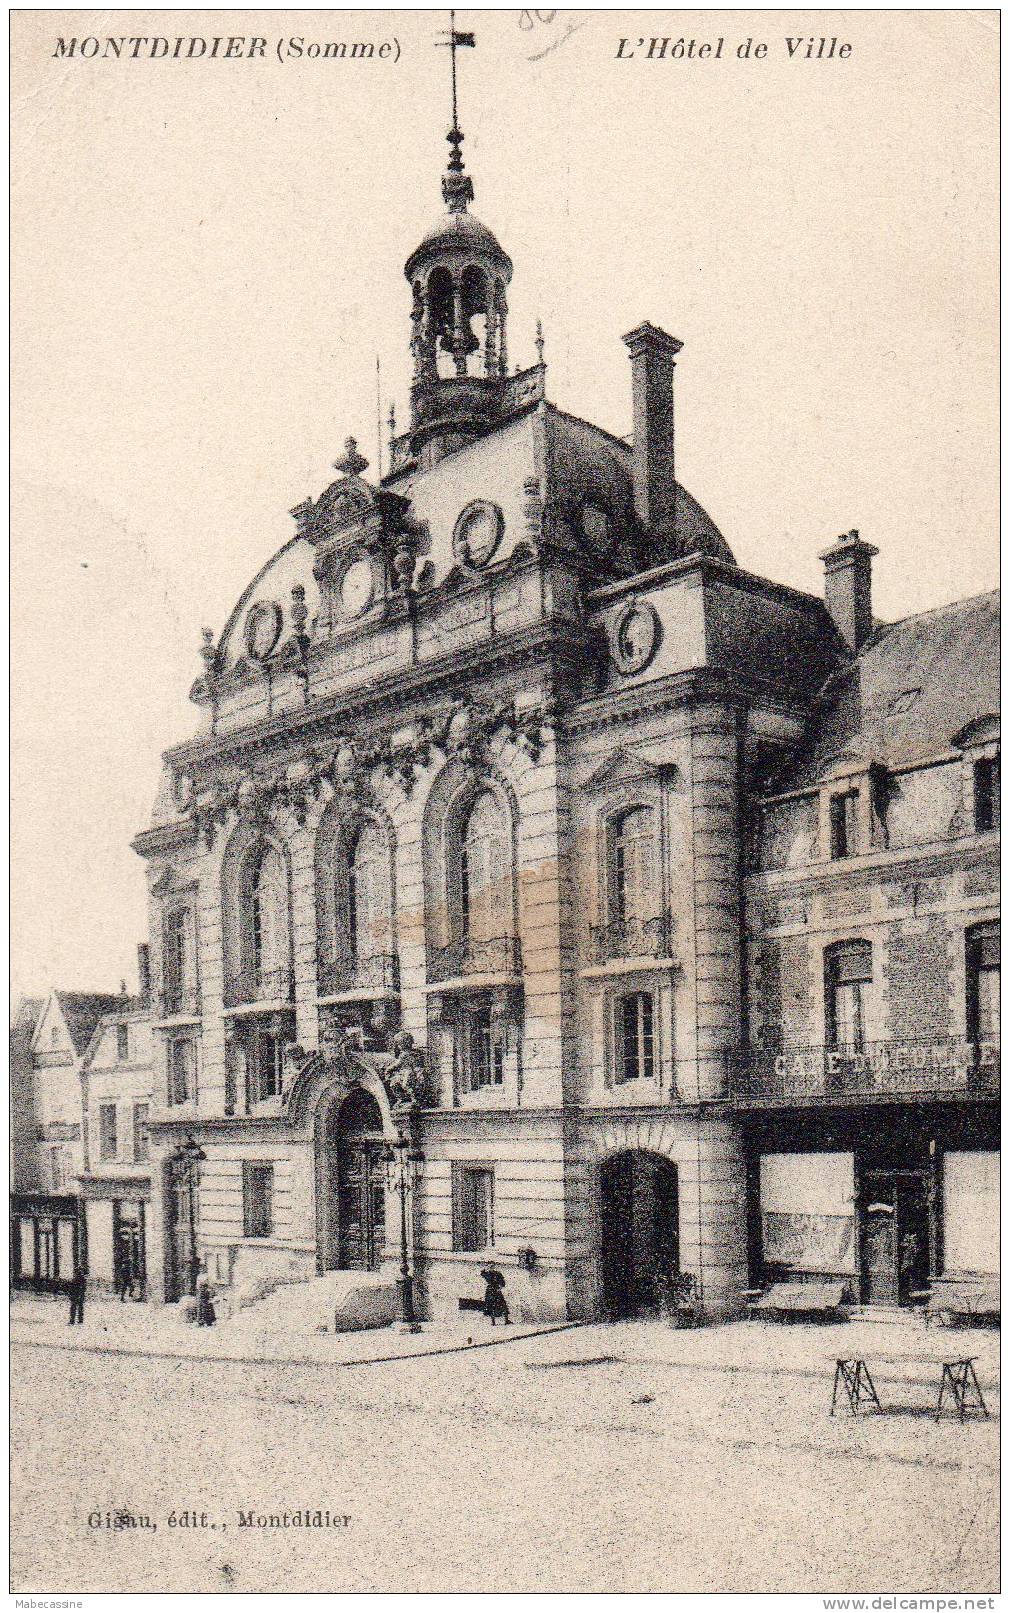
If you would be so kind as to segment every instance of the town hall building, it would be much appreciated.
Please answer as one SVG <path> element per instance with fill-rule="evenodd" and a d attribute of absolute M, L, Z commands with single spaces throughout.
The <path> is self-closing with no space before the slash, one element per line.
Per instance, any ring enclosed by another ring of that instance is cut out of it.
<path fill-rule="evenodd" d="M 330 485 L 292 509 L 293 529 L 245 588 L 221 634 L 204 631 L 196 735 L 169 749 L 151 823 L 135 840 L 149 883 L 153 1087 L 144 1119 L 146 1291 L 157 1302 L 192 1292 L 199 1271 L 238 1299 L 284 1284 L 367 1282 L 393 1295 L 405 1248 L 421 1315 L 446 1316 L 483 1292 L 481 1270 L 497 1265 L 515 1319 L 614 1317 L 649 1309 L 672 1275 L 707 1317 L 734 1314 L 747 1287 L 779 1275 L 842 1277 L 851 1299 L 902 1302 L 933 1273 L 993 1268 L 998 1067 L 998 727 L 996 600 L 975 599 L 887 627 L 871 613 L 872 547 L 853 531 L 826 548 L 824 599 L 752 576 L 675 472 L 674 375 L 681 342 L 648 322 L 628 333 L 632 440 L 622 440 L 550 402 L 546 364 L 509 367 L 509 255 L 471 210 L 473 190 L 454 128 L 440 216 L 407 258 L 404 333 L 414 359 L 408 428 L 389 440 L 390 470 L 379 479 L 349 437 Z"/>

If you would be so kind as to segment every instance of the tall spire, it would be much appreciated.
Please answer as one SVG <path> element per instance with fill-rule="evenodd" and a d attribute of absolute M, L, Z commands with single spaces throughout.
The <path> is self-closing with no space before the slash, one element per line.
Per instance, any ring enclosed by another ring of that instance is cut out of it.
<path fill-rule="evenodd" d="M 465 212 L 468 202 L 474 199 L 474 190 L 471 178 L 465 172 L 461 148 L 464 137 L 463 131 L 459 128 L 457 70 L 456 52 L 460 48 L 473 48 L 476 42 L 474 33 L 457 31 L 455 24 L 455 11 L 451 9 L 448 35 L 437 42 L 451 50 L 452 122 L 447 138 L 452 150 L 442 182 L 443 199 L 450 214 Z"/>

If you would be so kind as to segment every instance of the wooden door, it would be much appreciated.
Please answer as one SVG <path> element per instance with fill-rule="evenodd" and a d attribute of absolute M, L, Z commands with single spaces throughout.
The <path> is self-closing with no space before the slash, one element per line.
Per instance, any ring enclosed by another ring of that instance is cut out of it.
<path fill-rule="evenodd" d="M 631 1154 L 621 1154 L 604 1161 L 601 1171 L 601 1271 L 604 1313 L 608 1318 L 615 1319 L 633 1314 L 635 1305 L 633 1248 L 633 1160 Z"/>
<path fill-rule="evenodd" d="M 862 1250 L 863 1296 L 866 1303 L 886 1305 L 898 1303 L 898 1245 L 896 1179 L 892 1173 L 873 1173 L 866 1177 L 862 1223 Z"/>
<path fill-rule="evenodd" d="M 897 1287 L 899 1304 L 909 1304 L 912 1293 L 921 1292 L 928 1286 L 930 1265 L 929 1250 L 929 1211 L 926 1179 L 924 1175 L 909 1173 L 897 1177 L 897 1208 L 896 1240 L 897 1246 Z"/>
<path fill-rule="evenodd" d="M 385 1233 L 385 1185 L 382 1141 L 348 1136 L 341 1142 L 338 1199 L 340 1238 L 340 1267 L 344 1269 L 375 1270 L 381 1263 Z"/>

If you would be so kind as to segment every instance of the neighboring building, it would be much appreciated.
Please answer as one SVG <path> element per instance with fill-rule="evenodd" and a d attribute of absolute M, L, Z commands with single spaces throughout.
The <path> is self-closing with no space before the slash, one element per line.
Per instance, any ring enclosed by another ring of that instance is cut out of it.
<path fill-rule="evenodd" d="M 25 1193 L 37 1188 L 39 1181 L 38 1145 L 34 1109 L 34 1075 L 32 1055 L 32 1045 L 38 1020 L 45 1001 L 40 998 L 24 998 L 18 1005 L 10 1034 L 10 1165 L 12 1193 Z"/>
<path fill-rule="evenodd" d="M 96 1028 L 82 1065 L 82 1094 L 84 1121 L 84 1167 L 79 1181 L 86 1229 L 89 1280 L 96 1286 L 118 1290 L 128 1276 L 137 1299 L 146 1294 L 146 1226 L 149 1213 L 150 1187 L 149 1117 L 152 1087 L 151 1028 L 150 1003 L 142 997 L 123 1010 L 104 1016 Z"/>
<path fill-rule="evenodd" d="M 828 1275 L 847 1278 L 852 1297 L 878 1303 L 905 1302 L 936 1273 L 998 1272 L 999 1024 L 999 616 L 997 595 L 976 598 L 876 628 L 869 611 L 870 548 L 852 536 L 828 552 L 829 598 L 857 654 L 823 689 L 799 748 L 773 769 L 774 783 L 757 803 L 746 896 L 750 1049 L 737 1059 L 731 1093 L 742 1114 L 751 1179 L 751 1255 L 757 1277 Z"/>
<path fill-rule="evenodd" d="M 73 1273 L 84 1254 L 77 1183 L 83 1166 L 81 1064 L 99 1017 L 129 1001 L 120 995 L 53 991 L 44 999 L 23 1001 L 17 1011 L 12 1039 L 12 1145 L 11 1268 L 14 1285 L 47 1290 L 59 1288 Z"/>

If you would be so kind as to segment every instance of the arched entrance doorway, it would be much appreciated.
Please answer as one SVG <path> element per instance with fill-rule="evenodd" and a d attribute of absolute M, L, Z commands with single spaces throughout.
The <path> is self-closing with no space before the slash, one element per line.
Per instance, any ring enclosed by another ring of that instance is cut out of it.
<path fill-rule="evenodd" d="M 609 1320 L 656 1313 L 661 1301 L 661 1278 L 679 1272 L 678 1182 L 676 1168 L 667 1158 L 642 1150 L 627 1150 L 608 1157 L 601 1166 L 601 1265 L 603 1310 Z"/>
<path fill-rule="evenodd" d="M 327 1149 L 330 1165 L 330 1185 L 335 1237 L 330 1237 L 330 1265 L 341 1269 L 374 1270 L 380 1267 L 385 1239 L 385 1143 L 381 1111 L 375 1098 L 363 1088 L 355 1087 L 341 1104 L 332 1106 L 327 1123 Z"/>

